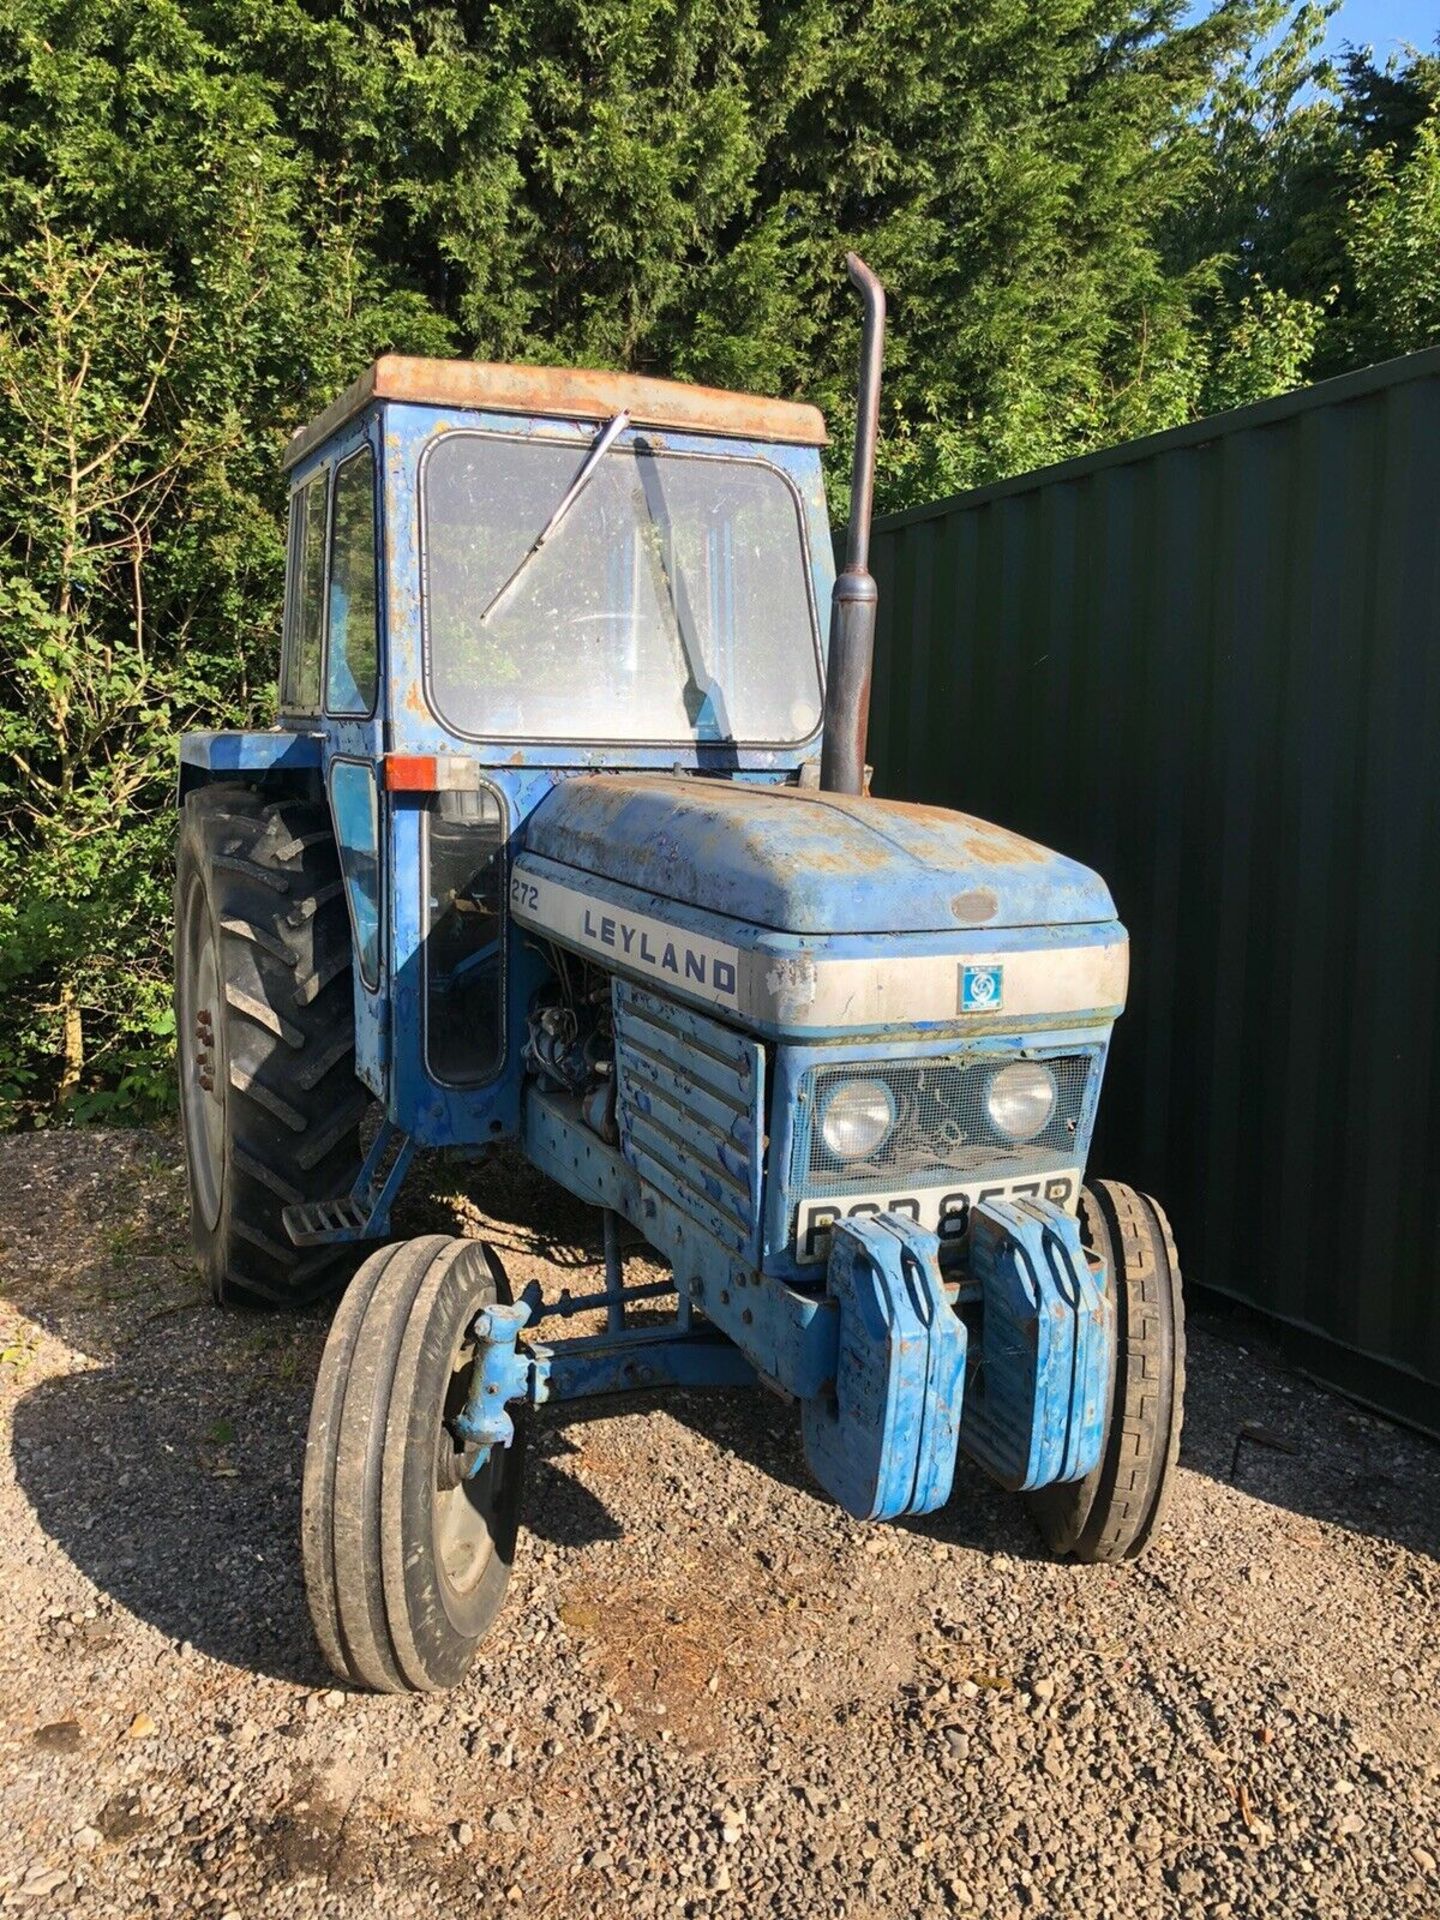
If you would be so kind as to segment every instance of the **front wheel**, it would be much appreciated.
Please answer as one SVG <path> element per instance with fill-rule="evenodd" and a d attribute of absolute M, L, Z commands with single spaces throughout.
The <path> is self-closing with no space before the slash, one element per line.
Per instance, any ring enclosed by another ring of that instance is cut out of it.
<path fill-rule="evenodd" d="M 1093 1564 L 1138 1557 L 1163 1519 L 1175 1474 L 1182 1422 L 1185 1373 L 1185 1338 L 1180 1270 L 1169 1223 L 1158 1203 L 1127 1185 L 1102 1180 L 1084 1190 L 1080 1210 L 1081 1239 L 1105 1259 L 1115 1310 L 1115 1363 L 1101 1460 L 1084 1480 L 1042 1487 L 1027 1497 L 1037 1524 L 1050 1550 Z"/>
<path fill-rule="evenodd" d="M 377 1250 L 359 1269 L 336 1312 L 318 1374 L 305 1457 L 302 1506 L 302 1551 L 308 1601 L 318 1641 L 332 1669 L 352 1683 L 382 1692 L 449 1688 L 461 1679 L 503 1604 L 516 1543 L 523 1473 L 523 1420 L 511 1446 L 494 1448 L 478 1472 L 453 1426 L 465 1404 L 475 1350 L 474 1323 L 483 1310 L 509 1294 L 498 1262 L 479 1241 L 429 1236 Z"/>

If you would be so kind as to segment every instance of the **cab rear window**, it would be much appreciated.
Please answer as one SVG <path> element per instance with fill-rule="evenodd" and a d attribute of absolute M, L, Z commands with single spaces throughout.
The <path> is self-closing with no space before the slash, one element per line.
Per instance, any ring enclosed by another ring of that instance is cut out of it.
<path fill-rule="evenodd" d="M 321 666 L 324 635 L 328 468 L 313 478 L 291 498 L 289 536 L 289 594 L 281 680 L 281 707 L 288 712 L 311 713 L 319 710 Z"/>
<path fill-rule="evenodd" d="M 335 715 L 368 715 L 373 709 L 377 687 L 377 617 L 374 458 L 368 445 L 338 466 L 335 479 L 331 534 L 328 642 L 326 660 L 326 709 Z"/>

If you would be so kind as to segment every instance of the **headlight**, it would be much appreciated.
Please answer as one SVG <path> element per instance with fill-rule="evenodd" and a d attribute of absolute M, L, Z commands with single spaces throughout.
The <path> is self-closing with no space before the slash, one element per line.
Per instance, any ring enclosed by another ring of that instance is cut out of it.
<path fill-rule="evenodd" d="M 1057 1084 L 1052 1070 L 1042 1063 L 1020 1061 L 1003 1067 L 990 1076 L 985 1095 L 986 1109 L 991 1122 L 998 1132 L 1014 1142 L 1028 1141 L 1042 1131 L 1052 1117 L 1057 1103 Z"/>
<path fill-rule="evenodd" d="M 824 1146 L 834 1157 L 846 1162 L 866 1158 L 881 1145 L 894 1125 L 896 1114 L 894 1097 L 886 1082 L 876 1079 L 860 1079 L 842 1083 L 826 1099 L 821 1111 L 820 1130 Z"/>

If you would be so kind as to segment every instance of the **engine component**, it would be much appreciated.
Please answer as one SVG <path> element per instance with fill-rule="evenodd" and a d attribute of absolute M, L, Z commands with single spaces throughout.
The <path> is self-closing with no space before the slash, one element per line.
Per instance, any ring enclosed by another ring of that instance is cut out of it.
<path fill-rule="evenodd" d="M 611 979 L 600 970 L 581 964 L 577 973 L 574 961 L 559 948 L 552 948 L 551 957 L 557 979 L 558 998 L 548 998 L 531 1010 L 523 1056 L 524 1068 L 546 1086 L 579 1097 L 584 1124 L 611 1146 L 618 1142 Z"/>

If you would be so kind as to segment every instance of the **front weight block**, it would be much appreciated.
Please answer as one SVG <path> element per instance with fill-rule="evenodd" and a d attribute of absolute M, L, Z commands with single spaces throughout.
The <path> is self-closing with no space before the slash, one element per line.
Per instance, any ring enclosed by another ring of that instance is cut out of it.
<path fill-rule="evenodd" d="M 1103 1444 L 1115 1336 L 1113 1303 L 1102 1264 L 1082 1248 L 1077 1220 L 1050 1202 L 1026 1199 L 982 1202 L 971 1211 L 970 1270 L 981 1289 L 982 1325 L 960 1433 L 960 1446 L 1003 1486 L 1016 1491 L 1083 1478 L 1097 1463 Z"/>
<path fill-rule="evenodd" d="M 893 1212 L 839 1223 L 833 1232 L 826 1286 L 840 1308 L 834 1393 L 805 1402 L 801 1423 L 807 1462 L 820 1483 L 854 1518 L 879 1519 L 936 1510 L 948 1499 L 953 1479 L 965 1381 L 967 1334 L 941 1288 L 937 1236 Z"/>

